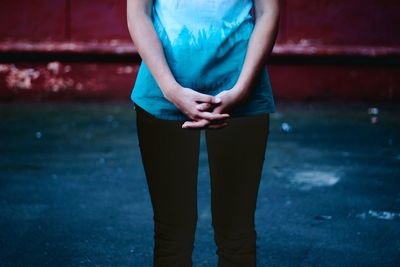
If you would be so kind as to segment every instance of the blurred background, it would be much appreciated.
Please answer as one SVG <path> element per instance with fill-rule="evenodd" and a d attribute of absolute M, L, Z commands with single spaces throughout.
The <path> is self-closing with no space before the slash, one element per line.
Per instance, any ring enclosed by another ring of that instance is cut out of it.
<path fill-rule="evenodd" d="M 61 0 L 2 0 L 1 5 L 0 42 L 1 64 L 0 73 L 1 90 L 0 97 L 1 101 L 21 100 L 80 99 L 127 100 L 134 82 L 140 60 L 128 33 L 126 23 L 126 1 L 106 0 L 93 1 Z M 400 45 L 398 2 L 393 0 L 311 1 L 283 1 L 282 15 L 278 39 L 269 63 L 275 94 L 279 101 L 284 99 L 300 101 L 341 99 L 346 101 L 355 100 L 386 101 L 393 102 L 399 100 L 399 73 L 398 60 Z"/>
<path fill-rule="evenodd" d="M 152 266 L 152 212 L 136 137 L 135 114 L 130 98 L 140 61 L 127 29 L 126 14 L 126 1 L 108 0 L 1 0 L 0 8 L 0 266 Z M 258 233 L 258 266 L 399 266 L 400 258 L 400 119 L 400 2 L 393 0 L 368 0 L 328 1 L 282 0 L 281 20 L 277 43 L 267 65 L 270 73 L 277 110 L 271 117 L 270 134 L 256 217 Z M 194 256 L 194 266 L 216 266 L 215 246 L 213 242 L 209 201 L 209 177 L 206 146 L 202 135 L 199 174 L 199 221 Z"/>

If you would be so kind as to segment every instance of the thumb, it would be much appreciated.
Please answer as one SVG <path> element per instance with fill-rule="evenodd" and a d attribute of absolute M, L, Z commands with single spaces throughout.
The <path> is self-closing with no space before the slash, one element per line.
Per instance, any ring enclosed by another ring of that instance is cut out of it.
<path fill-rule="evenodd" d="M 213 98 L 213 103 L 220 103 L 221 102 L 221 98 L 217 96 L 216 96 L 214 97 Z"/>

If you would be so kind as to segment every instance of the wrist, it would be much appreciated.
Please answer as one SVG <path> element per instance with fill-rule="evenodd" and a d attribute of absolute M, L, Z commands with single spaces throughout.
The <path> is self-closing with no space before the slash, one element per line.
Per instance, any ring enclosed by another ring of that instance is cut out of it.
<path fill-rule="evenodd" d="M 241 102 L 246 100 L 244 99 L 247 99 L 249 92 L 247 88 L 238 86 L 239 85 L 235 85 L 231 90 L 232 96 L 236 101 Z"/>
<path fill-rule="evenodd" d="M 161 90 L 165 98 L 171 102 L 173 102 L 177 93 L 182 89 L 182 86 L 176 82 L 172 82 L 162 87 Z"/>

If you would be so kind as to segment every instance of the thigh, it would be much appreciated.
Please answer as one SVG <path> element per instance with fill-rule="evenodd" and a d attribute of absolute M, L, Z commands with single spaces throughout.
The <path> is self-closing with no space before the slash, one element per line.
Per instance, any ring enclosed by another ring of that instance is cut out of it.
<path fill-rule="evenodd" d="M 197 215 L 197 205 L 196 198 L 200 132 L 197 130 L 180 128 L 183 122 L 177 121 L 162 120 L 154 117 L 136 105 L 137 121 L 137 131 L 143 166 L 145 172 L 154 212 L 154 219 L 164 223 L 173 224 L 178 224 L 186 222 L 190 219 L 194 219 Z"/>
<path fill-rule="evenodd" d="M 226 127 L 219 129 L 206 129 L 206 137 L 209 163 L 211 180 L 211 184 L 213 223 L 217 228 L 221 227 L 227 231 L 237 231 L 241 229 L 244 231 L 251 231 L 254 222 L 253 219 L 256 206 L 257 195 L 264 161 L 267 142 L 269 134 L 269 113 L 260 115 L 230 118 Z"/>

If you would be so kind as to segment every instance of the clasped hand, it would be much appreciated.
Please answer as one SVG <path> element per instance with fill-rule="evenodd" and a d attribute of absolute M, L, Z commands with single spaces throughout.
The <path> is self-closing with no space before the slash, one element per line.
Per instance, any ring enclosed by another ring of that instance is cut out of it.
<path fill-rule="evenodd" d="M 183 87 L 178 91 L 166 97 L 185 114 L 193 121 L 186 121 L 182 124 L 182 128 L 214 128 L 212 129 L 223 128 L 229 124 L 225 121 L 231 116 L 227 112 L 240 102 L 236 90 L 225 90 L 214 96 L 201 93 L 189 88 Z"/>

